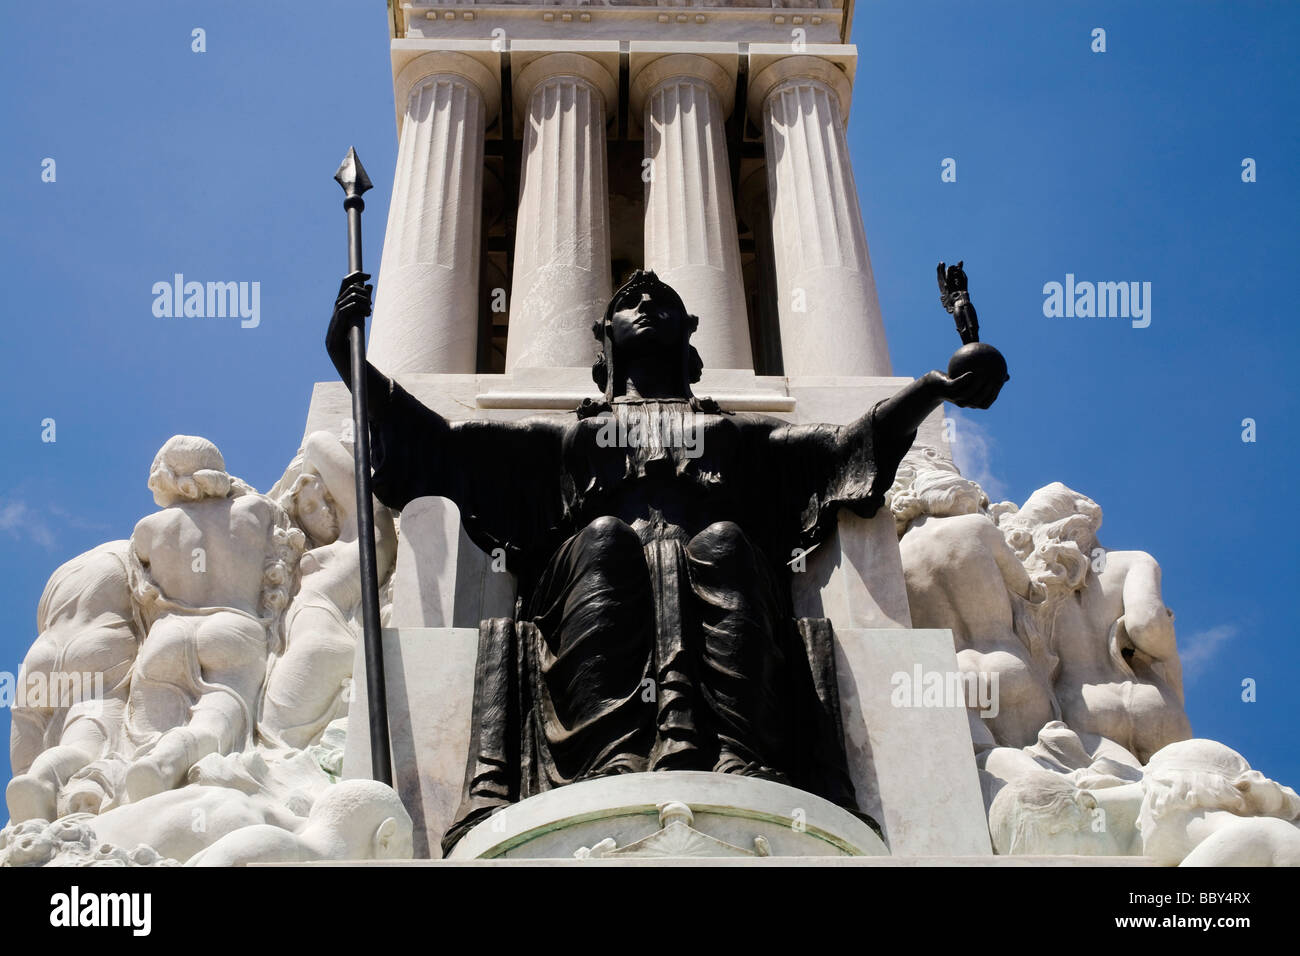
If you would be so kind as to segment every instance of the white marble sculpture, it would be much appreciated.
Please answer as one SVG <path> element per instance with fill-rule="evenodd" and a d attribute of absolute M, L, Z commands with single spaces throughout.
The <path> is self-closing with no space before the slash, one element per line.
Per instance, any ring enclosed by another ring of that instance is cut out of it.
<path fill-rule="evenodd" d="M 963 479 L 948 462 L 920 453 L 907 458 L 890 493 L 914 626 L 952 629 L 961 669 L 985 681 L 996 674 L 1000 700 L 985 713 L 968 710 L 994 847 L 999 854 L 1144 855 L 1164 865 L 1292 865 L 1300 862 L 1295 793 L 1253 772 L 1240 755 L 1213 740 L 1189 740 L 1172 612 L 1162 602 L 1159 564 L 1145 551 L 1106 551 L 1096 537 L 1103 513 L 1094 501 L 1058 482 L 1037 490 L 1021 507 L 1009 502 L 991 505 L 976 483 Z"/>
<path fill-rule="evenodd" d="M 51 576 L 36 611 L 39 635 L 27 655 L 17 678 L 20 695 L 13 708 L 10 750 L 14 775 L 5 793 L 12 820 L 49 819 L 66 812 L 97 811 L 103 794 L 84 786 L 61 811 L 58 803 L 73 775 L 97 760 L 118 751 L 131 669 L 142 636 L 133 607 L 128 577 L 128 541 L 110 541 L 63 564 Z"/>
<path fill-rule="evenodd" d="M 1161 599 L 1159 566 L 1148 553 L 1136 551 L 1105 551 L 1096 538 L 1102 515 L 1097 503 L 1057 482 L 1038 490 L 1020 507 L 1007 502 L 990 506 L 982 491 L 945 463 L 913 457 L 904 462 L 889 497 L 900 535 L 900 549 L 914 626 L 951 628 L 962 667 L 986 681 L 996 674 L 999 697 L 996 716 L 980 720 L 972 712 L 972 735 L 976 748 L 1029 746 L 1047 721 L 1059 719 L 1075 732 L 1102 736 L 1119 744 L 1142 761 L 1166 744 L 1189 737 L 1172 615 Z"/>
<path fill-rule="evenodd" d="M 52 575 L 38 612 L 39 635 L 26 659 L 19 683 L 37 689 L 17 702 L 11 748 L 16 774 L 6 793 L 12 820 L 0 834 L 0 865 L 165 865 L 204 856 L 205 863 L 410 857 L 412 825 L 393 789 L 366 780 L 338 783 L 356 630 L 353 619 L 360 598 L 351 451 L 336 438 L 321 432 L 309 437 L 280 484 L 266 497 L 228 473 L 217 447 L 203 438 L 175 436 L 162 447 L 151 468 L 149 485 L 161 510 L 139 521 L 130 541 L 111 542 L 67 562 Z M 376 508 L 378 555 L 384 577 L 394 564 L 396 532 L 389 512 Z"/>
<path fill-rule="evenodd" d="M 292 830 L 269 823 L 236 829 L 189 859 L 188 866 L 225 866 L 275 862 L 294 863 L 327 860 L 385 860 L 408 859 L 412 856 L 412 822 L 395 791 L 383 784 L 367 780 L 346 780 L 333 785 L 318 798 L 301 828 Z"/>
<path fill-rule="evenodd" d="M 1300 865 L 1300 794 L 1256 772 L 1238 752 L 1213 740 L 1194 739 L 1168 745 L 1153 755 L 1144 770 L 1142 803 L 1137 820 L 1144 855 L 1166 865 Z"/>
<path fill-rule="evenodd" d="M 1214 740 L 1192 739 L 1171 744 L 1153 755 L 1137 783 L 1023 765 L 997 793 L 990 807 L 990 829 L 996 852 L 1019 854 L 1141 855 L 1165 866 L 1300 866 L 1300 795 L 1253 770 L 1239 753 Z"/>
<path fill-rule="evenodd" d="M 960 668 L 997 689 L 998 705 L 994 716 L 969 708 L 972 736 L 977 750 L 998 745 L 1022 747 L 1034 741 L 1041 726 L 1061 715 L 1051 687 L 1052 662 L 1028 609 L 1046 593 L 1036 585 L 989 515 L 987 498 L 977 484 L 962 477 L 955 469 L 927 464 L 919 466 L 905 461 L 891 492 L 890 505 L 901 537 L 900 550 L 914 628 L 951 628 Z"/>
<path fill-rule="evenodd" d="M 1033 611 L 1050 652 L 1058 659 L 1052 685 L 1065 723 L 1077 732 L 1098 734 L 1118 743 L 1143 761 L 1166 744 L 1189 738 L 1192 732 L 1184 710 L 1182 684 L 1171 610 L 1164 605 L 1161 595 L 1159 566 L 1147 552 L 1104 550 L 1097 539 L 1102 512 L 1094 501 L 1056 482 L 1037 490 L 1018 510 L 1006 504 L 999 514 L 998 526 L 1024 564 L 1031 578 L 1045 589 L 1048 598 Z"/>
<path fill-rule="evenodd" d="M 347 712 L 356 638 L 353 621 L 362 598 L 352 452 L 328 431 L 309 434 L 300 453 L 270 494 L 307 535 L 307 550 L 300 561 L 301 583 L 285 618 L 286 649 L 270 662 L 258 734 L 264 742 L 302 748 L 316 742 L 328 723 Z M 374 506 L 378 573 L 381 582 L 390 576 L 396 559 L 396 533 L 391 513 L 381 505 Z"/>
<path fill-rule="evenodd" d="M 265 792 L 248 793 L 225 786 L 195 784 L 149 797 L 137 804 L 127 804 L 100 814 L 72 814 L 52 823 L 37 819 L 15 824 L 0 830 L 0 866 L 83 865 L 149 866 L 168 865 L 241 865 L 254 862 L 300 862 L 323 860 L 407 859 L 411 857 L 412 822 L 393 789 L 372 781 L 350 780 L 326 784 L 301 815 L 294 813 Z"/>
<path fill-rule="evenodd" d="M 132 802 L 175 787 L 204 755 L 245 749 L 252 744 L 268 655 L 280 650 L 284 613 L 298 585 L 298 562 L 306 539 L 280 506 L 230 476 L 215 445 L 202 438 L 175 435 L 158 451 L 148 481 L 162 510 L 139 521 L 133 533 L 131 554 L 136 572 L 133 590 L 148 628 L 132 681 L 127 713 L 127 733 L 135 750 L 124 783 Z"/>

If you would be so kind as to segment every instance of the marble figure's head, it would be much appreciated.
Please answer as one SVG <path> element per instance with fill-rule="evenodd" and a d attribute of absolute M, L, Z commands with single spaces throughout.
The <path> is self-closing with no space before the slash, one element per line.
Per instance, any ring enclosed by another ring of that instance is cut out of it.
<path fill-rule="evenodd" d="M 221 498 L 230 495 L 235 482 L 226 471 L 223 457 L 215 444 L 201 437 L 177 435 L 167 440 L 155 457 L 151 466 L 148 485 L 158 506 L 166 508 L 183 501 L 197 501 L 209 498 Z"/>
<path fill-rule="evenodd" d="M 1300 795 L 1254 770 L 1238 752 L 1217 741 L 1194 738 L 1168 745 L 1153 754 L 1144 769 L 1142 802 L 1136 823 L 1143 842 L 1143 854 L 1165 864 L 1176 864 L 1194 848 L 1196 840 L 1188 834 L 1188 822 L 1220 810 L 1244 817 L 1275 817 L 1291 821 L 1300 819 Z"/>
<path fill-rule="evenodd" d="M 327 788 L 313 806 L 309 814 L 307 829 L 332 842 L 341 840 L 345 845 L 348 859 L 410 859 L 413 854 L 413 827 L 411 819 L 394 789 L 376 781 L 353 779 L 341 781 Z"/>
<path fill-rule="evenodd" d="M 338 510 L 322 479 L 316 473 L 304 472 L 296 478 L 284 503 L 294 523 L 306 532 L 310 540 L 310 547 L 319 547 L 333 543 L 338 539 L 340 528 Z"/>

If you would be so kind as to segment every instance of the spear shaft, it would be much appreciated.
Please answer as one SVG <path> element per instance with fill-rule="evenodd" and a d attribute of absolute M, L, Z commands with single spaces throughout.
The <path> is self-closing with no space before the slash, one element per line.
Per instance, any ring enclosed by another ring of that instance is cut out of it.
<path fill-rule="evenodd" d="M 392 786 L 392 774 L 379 601 L 372 490 L 365 343 L 365 320 L 362 316 L 349 328 L 354 436 L 354 459 L 362 599 L 362 611 L 371 758 L 373 780 Z M 344 207 L 347 213 L 349 274 L 363 271 L 361 217 L 364 204 L 361 195 L 372 186 L 355 152 L 351 147 L 335 177 L 345 191 Z"/>

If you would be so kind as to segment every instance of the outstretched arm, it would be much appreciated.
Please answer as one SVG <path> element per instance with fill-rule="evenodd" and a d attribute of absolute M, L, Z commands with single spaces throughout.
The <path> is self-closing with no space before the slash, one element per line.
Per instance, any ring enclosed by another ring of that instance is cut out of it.
<path fill-rule="evenodd" d="M 930 413 L 946 400 L 961 407 L 988 408 L 993 404 L 1006 379 L 1004 366 L 1000 369 L 983 367 L 963 373 L 953 378 L 935 370 L 928 372 L 877 405 L 874 410 L 876 434 L 888 440 L 900 440 L 915 432 Z"/>
<path fill-rule="evenodd" d="M 369 274 L 357 272 L 346 275 L 342 281 L 326 336 L 327 351 L 341 379 L 351 391 L 352 385 L 351 352 L 349 332 L 354 323 L 361 323 L 364 331 L 364 321 L 371 311 L 372 286 L 366 284 Z M 366 361 L 367 381 L 368 415 L 372 422 L 381 420 L 387 412 L 393 382 Z"/>

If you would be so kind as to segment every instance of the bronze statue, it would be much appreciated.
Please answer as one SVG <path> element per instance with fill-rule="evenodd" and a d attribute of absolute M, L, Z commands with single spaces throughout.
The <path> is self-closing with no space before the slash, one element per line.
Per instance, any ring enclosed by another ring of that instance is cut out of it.
<path fill-rule="evenodd" d="M 967 286 L 968 282 L 964 269 L 964 259 L 953 266 L 946 266 L 945 262 L 940 262 L 937 267 L 938 281 L 943 306 L 953 317 L 959 334 L 964 344 L 971 344 L 979 341 L 979 334 L 977 314 L 971 303 Z"/>
<path fill-rule="evenodd" d="M 394 510 L 421 496 L 442 495 L 458 504 L 467 534 L 488 553 L 502 547 L 519 584 L 516 617 L 483 623 L 466 803 L 444 846 L 494 808 L 557 786 L 608 774 L 657 770 L 696 770 L 746 774 L 787 782 L 856 809 L 844 766 L 827 623 L 794 620 L 789 562 L 832 532 L 841 506 L 867 517 L 875 514 L 922 420 L 943 401 L 987 409 L 1007 378 L 1000 354 L 954 377 L 932 370 L 846 426 L 788 423 L 768 416 L 727 412 L 691 391 L 703 368 L 689 337 L 698 324 L 675 292 L 650 272 L 637 272 L 614 296 L 593 329 L 600 350 L 592 375 L 605 394 L 564 418 L 449 422 L 368 365 L 375 494 Z M 326 344 L 342 380 L 350 382 L 346 329 L 371 309 L 365 274 L 344 278 Z"/>

